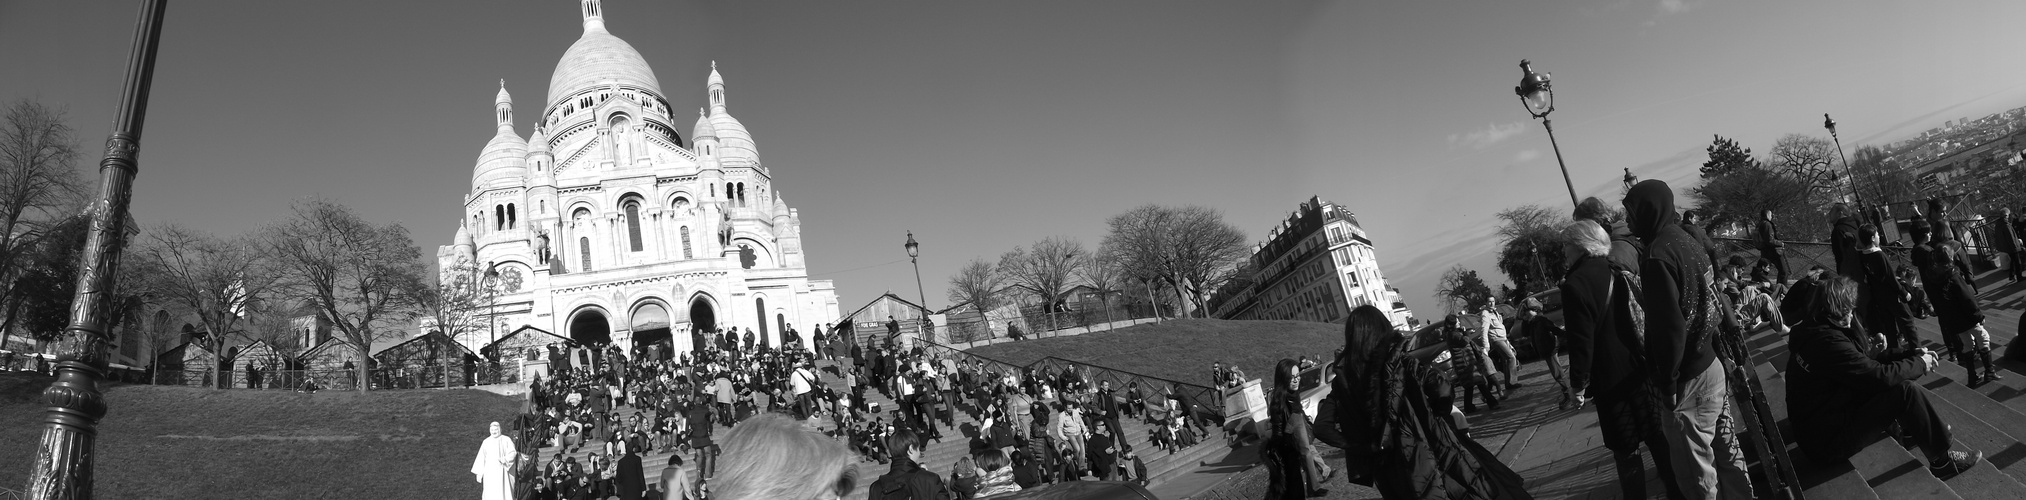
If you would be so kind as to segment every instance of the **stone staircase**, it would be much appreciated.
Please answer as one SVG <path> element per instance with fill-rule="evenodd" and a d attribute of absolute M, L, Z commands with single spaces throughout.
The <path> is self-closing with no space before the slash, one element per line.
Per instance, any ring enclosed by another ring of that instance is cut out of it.
<path fill-rule="evenodd" d="M 1136 418 L 1125 417 L 1121 420 L 1128 446 L 1135 450 L 1146 465 L 1153 484 L 1187 473 L 1206 460 L 1223 456 L 1230 449 L 1231 443 L 1214 429 L 1194 446 L 1178 450 L 1171 454 L 1152 445 L 1149 432 L 1153 427 Z M 926 443 L 923 467 L 947 479 L 956 461 L 969 453 L 968 439 L 961 431 L 944 426 L 938 421 L 944 440 Z M 889 465 L 862 460 L 858 465 L 859 483 L 856 490 L 845 498 L 864 498 L 871 482 L 891 469 Z M 641 455 L 642 465 L 649 478 L 658 477 L 658 471 L 668 465 L 672 450 L 655 449 Z M 590 454 L 603 450 L 603 441 L 588 440 L 581 448 L 562 456 L 573 457 L 580 463 L 586 463 Z M 824 368 L 835 365 L 828 361 L 818 361 L 819 378 L 831 388 L 844 388 L 844 381 Z M 877 403 L 889 417 L 898 404 L 874 390 L 868 389 L 865 396 L 868 403 Z M 652 415 L 652 411 L 623 406 L 616 410 L 623 417 L 638 414 Z M 953 418 L 959 426 L 980 424 L 961 411 L 956 411 Z M 814 428 L 827 431 L 834 427 L 828 418 L 811 419 Z M 558 447 L 543 447 L 539 458 L 545 463 L 557 454 Z M 721 442 L 729 427 L 717 426 L 712 437 Z M 686 464 L 694 464 L 694 454 L 682 457 Z M 763 409 L 767 396 L 759 395 Z"/>
<path fill-rule="evenodd" d="M 1973 449 L 1985 452 L 1985 462 L 1945 482 L 1930 475 L 1917 448 L 1910 450 L 1887 438 L 1871 444 L 1846 464 L 1815 464 L 1790 444 L 1789 450 L 1798 465 L 1804 494 L 1811 498 L 1870 498 L 1889 499 L 1912 498 L 2017 498 L 2026 495 L 2026 400 L 2026 377 L 2016 362 L 1998 361 L 2004 380 L 1973 388 L 1961 383 L 1967 376 L 1961 365 L 1944 360 L 1933 372 L 1916 381 L 1933 394 L 1932 401 L 1952 428 L 1957 449 Z M 1991 331 L 1995 359 L 2017 336 L 2024 285 L 2003 283 L 1995 272 L 1980 277 L 1987 330 Z M 1763 330 L 1747 341 L 1755 348 L 1754 368 L 1765 382 L 1766 397 L 1784 430 L 1791 425 L 1786 419 L 1784 372 L 1789 356 L 1785 337 Z M 1944 350 L 1935 319 L 1915 320 L 1921 341 L 1937 351 Z"/>

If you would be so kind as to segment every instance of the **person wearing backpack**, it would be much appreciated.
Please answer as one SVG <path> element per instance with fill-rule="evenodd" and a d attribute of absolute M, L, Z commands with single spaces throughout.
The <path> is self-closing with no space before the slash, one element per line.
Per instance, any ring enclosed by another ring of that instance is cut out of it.
<path fill-rule="evenodd" d="M 1983 323 L 1985 317 L 1977 301 L 1978 292 L 1972 279 L 1973 275 L 1961 243 L 1953 240 L 1949 226 L 1945 221 L 1937 220 L 1930 225 L 1917 219 L 1911 228 L 1916 245 L 1912 257 L 1935 309 L 1939 326 L 1952 358 L 1962 365 L 1969 378 L 1966 382 L 1972 386 L 2001 379 L 1991 359 L 1990 336 Z M 1970 337 L 1967 345 L 1962 337 L 1966 332 Z M 1980 374 L 1976 368 L 1980 363 L 1985 370 Z"/>
<path fill-rule="evenodd" d="M 1679 228 L 1672 187 L 1662 180 L 1645 180 L 1631 187 L 1624 201 L 1631 232 L 1646 245 L 1640 262 L 1641 306 L 1644 311 L 1647 370 L 1662 393 L 1662 404 L 1669 408 L 1662 420 L 1676 474 L 1689 498 L 1745 498 L 1753 494 L 1736 437 L 1726 377 L 1713 345 L 1721 320 L 1712 264 L 1703 248 Z"/>
<path fill-rule="evenodd" d="M 1647 498 L 1644 463 L 1638 451 L 1644 443 L 1671 498 L 1680 498 L 1676 476 L 1665 472 L 1672 470 L 1666 441 L 1661 433 L 1659 396 L 1646 374 L 1640 322 L 1644 320 L 1636 298 L 1638 281 L 1632 270 L 1615 267 L 1609 258 L 1611 246 L 1609 234 L 1593 220 L 1578 219 L 1563 227 L 1567 274 L 1560 288 L 1568 342 L 1570 379 L 1574 390 L 1592 398 L 1604 444 L 1614 458 L 1622 498 Z"/>

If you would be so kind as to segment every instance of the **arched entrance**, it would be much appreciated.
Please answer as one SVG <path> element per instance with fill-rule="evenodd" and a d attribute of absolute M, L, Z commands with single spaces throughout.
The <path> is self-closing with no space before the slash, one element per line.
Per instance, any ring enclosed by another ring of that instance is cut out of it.
<path fill-rule="evenodd" d="M 667 309 L 657 302 L 645 302 L 635 307 L 632 313 L 629 324 L 633 333 L 632 340 L 632 347 L 636 349 L 642 349 L 671 339 L 670 318 Z"/>
<path fill-rule="evenodd" d="M 610 323 L 603 311 L 596 308 L 585 308 L 573 317 L 569 325 L 569 337 L 582 346 L 589 346 L 601 343 L 609 343 L 611 339 L 611 330 Z"/>
<path fill-rule="evenodd" d="M 692 345 L 694 349 L 701 350 L 708 344 L 711 334 L 715 332 L 718 326 L 714 308 L 711 301 L 701 294 L 692 299 L 689 308 L 689 317 L 691 324 Z"/>

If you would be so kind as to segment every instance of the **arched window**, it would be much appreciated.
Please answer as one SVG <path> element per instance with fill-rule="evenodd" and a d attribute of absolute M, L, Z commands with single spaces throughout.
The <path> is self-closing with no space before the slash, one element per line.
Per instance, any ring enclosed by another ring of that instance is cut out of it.
<path fill-rule="evenodd" d="M 686 260 L 693 259 L 692 255 L 690 233 L 688 226 L 682 226 L 680 229 L 680 235 L 682 247 L 683 257 Z"/>
<path fill-rule="evenodd" d="M 727 201 L 735 201 L 734 191 L 733 188 L 734 184 L 727 181 L 724 195 Z"/>
<path fill-rule="evenodd" d="M 517 229 L 517 221 L 516 204 L 510 203 L 506 206 L 507 224 L 507 229 Z"/>
<path fill-rule="evenodd" d="M 494 214 L 495 216 L 495 230 L 501 230 L 505 229 L 506 219 L 504 206 L 496 205 Z"/>
<path fill-rule="evenodd" d="M 767 323 L 765 303 L 763 297 L 755 297 L 756 304 L 757 322 L 760 328 L 760 334 L 763 339 L 769 334 L 769 328 Z"/>
<path fill-rule="evenodd" d="M 630 201 L 625 204 L 624 210 L 626 219 L 630 251 L 639 252 L 643 249 L 639 215 L 639 203 L 634 201 Z"/>
<path fill-rule="evenodd" d="M 587 272 L 592 270 L 591 249 L 590 241 L 588 237 L 580 237 L 581 270 Z"/>
<path fill-rule="evenodd" d="M 746 187 L 744 183 L 737 183 L 737 202 L 740 207 L 746 207 Z"/>

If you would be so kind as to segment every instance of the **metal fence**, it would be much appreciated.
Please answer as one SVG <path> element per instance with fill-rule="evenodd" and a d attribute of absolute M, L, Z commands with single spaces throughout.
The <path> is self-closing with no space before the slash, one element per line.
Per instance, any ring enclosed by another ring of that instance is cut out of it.
<path fill-rule="evenodd" d="M 428 366 L 371 369 L 368 375 L 371 390 L 427 389 L 521 382 L 519 370 L 510 367 L 474 366 L 469 370 L 460 365 Z M 277 370 L 256 372 L 238 371 L 220 371 L 228 388 L 254 390 L 302 390 L 312 388 L 320 390 L 355 390 L 358 386 L 356 369 L 322 369 L 318 370 Z M 152 381 L 157 385 L 179 385 L 203 387 L 214 387 L 211 371 L 199 369 L 157 370 Z"/>
<path fill-rule="evenodd" d="M 1220 390 L 1206 386 L 1146 375 L 1090 363 L 1069 360 L 1050 356 L 1025 365 L 1018 365 L 979 355 L 930 341 L 924 341 L 919 344 L 925 354 L 953 359 L 963 362 L 977 362 L 991 373 L 1025 373 L 1029 370 L 1056 372 L 1072 369 L 1077 370 L 1091 383 L 1109 380 L 1115 389 L 1122 389 L 1135 382 L 1147 390 L 1149 399 L 1159 396 L 1159 389 L 1170 386 L 1188 403 L 1201 410 L 1214 421 L 1222 421 L 1225 414 L 1224 401 Z"/>
<path fill-rule="evenodd" d="M 1047 338 L 1083 332 L 1074 329 L 1104 325 L 1116 322 L 1155 317 L 1156 309 L 1141 303 L 1108 307 L 1095 307 L 1068 311 L 1042 312 L 1041 308 L 1027 308 L 1019 316 L 987 318 L 976 316 L 951 320 L 940 329 L 934 341 L 953 344 L 974 342 L 1009 337 L 1017 331 L 1022 339 Z"/>
<path fill-rule="evenodd" d="M 1159 395 L 1162 388 L 1170 388 L 1191 408 L 1199 408 L 1214 421 L 1222 421 L 1226 413 L 1224 391 L 1215 388 L 1136 373 L 1124 370 L 1050 356 L 1037 361 L 1030 365 L 1038 370 L 1057 372 L 1074 369 L 1093 385 L 1104 380 L 1112 382 L 1114 388 L 1122 389 L 1136 384 L 1150 392 L 1149 397 Z"/>

